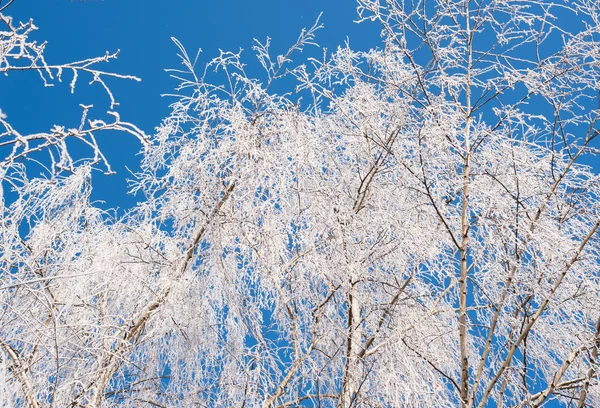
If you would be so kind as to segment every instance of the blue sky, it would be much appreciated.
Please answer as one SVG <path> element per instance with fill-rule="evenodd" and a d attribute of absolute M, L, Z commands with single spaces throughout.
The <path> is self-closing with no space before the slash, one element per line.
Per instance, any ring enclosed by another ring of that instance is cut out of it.
<path fill-rule="evenodd" d="M 321 12 L 324 26 L 317 38 L 320 45 L 332 50 L 349 38 L 353 48 L 367 49 L 378 45 L 378 27 L 372 24 L 357 25 L 353 21 L 356 17 L 355 2 L 347 0 L 306 0 L 302 1 L 280 0 L 221 0 L 217 1 L 193 0 L 17 0 L 4 12 L 22 22 L 32 18 L 40 29 L 33 37 L 40 42 L 47 41 L 46 58 L 49 63 L 61 63 L 102 55 L 107 51 L 121 50 L 118 60 L 110 63 L 105 69 L 140 77 L 142 82 L 115 80 L 108 82 L 118 100 L 122 119 L 135 123 L 149 134 L 168 113 L 170 99 L 159 96 L 171 91 L 176 84 L 163 69 L 180 67 L 177 50 L 171 40 L 172 36 L 178 38 L 192 55 L 200 47 L 203 51 L 203 62 L 217 55 L 219 49 L 234 51 L 243 48 L 248 62 L 256 62 L 251 52 L 252 39 L 264 40 L 268 36 L 272 38 L 273 53 L 280 53 L 293 43 L 301 29 L 312 25 Z M 14 126 L 23 133 L 46 130 L 56 123 L 70 127 L 77 123 L 81 110 L 77 105 L 94 103 L 98 116 L 108 109 L 108 100 L 99 85 L 87 86 L 82 76 L 74 95 L 69 92 L 69 74 L 53 88 L 45 88 L 34 73 L 12 72 L 0 80 L 0 105 Z M 94 179 L 94 198 L 106 201 L 105 207 L 129 207 L 136 201 L 127 195 L 126 166 L 135 169 L 140 157 L 135 156 L 140 146 L 135 139 L 127 135 L 114 133 L 101 138 L 100 142 L 117 175 L 108 177 L 97 174 Z"/>

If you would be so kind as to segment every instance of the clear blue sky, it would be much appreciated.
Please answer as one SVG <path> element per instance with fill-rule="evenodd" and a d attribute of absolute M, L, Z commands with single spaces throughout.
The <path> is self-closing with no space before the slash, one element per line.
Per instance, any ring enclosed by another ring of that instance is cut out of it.
<path fill-rule="evenodd" d="M 47 41 L 46 58 L 49 63 L 61 63 L 101 55 L 108 51 L 121 50 L 119 59 L 110 63 L 105 69 L 138 76 L 143 82 L 115 80 L 109 82 L 118 101 L 122 119 L 135 123 L 149 134 L 168 113 L 169 98 L 161 98 L 160 94 L 170 92 L 176 84 L 165 72 L 164 68 L 180 68 L 177 51 L 170 38 L 177 37 L 192 54 L 201 47 L 204 62 L 218 54 L 218 49 L 236 51 L 242 47 L 249 62 L 255 61 L 250 49 L 253 37 L 262 41 L 271 36 L 274 53 L 279 53 L 291 45 L 303 27 L 311 26 L 321 11 L 324 26 L 317 38 L 319 44 L 332 50 L 349 38 L 353 48 L 367 49 L 378 45 L 378 28 L 374 25 L 356 25 L 353 21 L 356 17 L 355 2 L 350 0 L 221 0 L 217 1 L 195 0 L 16 0 L 5 12 L 21 22 L 32 18 L 40 29 L 33 37 L 39 41 Z M 77 124 L 80 112 L 79 103 L 94 103 L 99 114 L 108 109 L 108 100 L 98 85 L 87 86 L 82 77 L 73 96 L 69 91 L 70 74 L 66 73 L 62 84 L 46 89 L 34 73 L 12 72 L 6 77 L 0 78 L 0 105 L 14 126 L 24 133 L 46 130 L 56 124 L 72 127 Z M 106 207 L 129 207 L 135 202 L 126 196 L 125 166 L 135 169 L 140 157 L 134 157 L 140 146 L 134 138 L 121 134 L 105 134 L 100 142 L 117 175 L 108 177 L 97 175 L 94 180 L 94 198 L 106 200 Z"/>

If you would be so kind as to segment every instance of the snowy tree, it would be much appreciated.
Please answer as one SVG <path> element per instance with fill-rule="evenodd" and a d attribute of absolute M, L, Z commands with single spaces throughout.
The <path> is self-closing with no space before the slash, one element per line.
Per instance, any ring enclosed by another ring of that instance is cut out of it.
<path fill-rule="evenodd" d="M 259 78 L 249 77 L 240 53 L 223 52 L 202 68 L 175 39 L 184 68 L 170 71 L 180 81 L 170 113 L 149 141 L 133 126 L 115 123 L 144 140 L 142 166 L 130 188 L 145 200 L 123 216 L 102 211 L 90 203 L 90 162 L 70 168 L 67 161 L 54 160 L 47 179 L 21 177 L 14 187 L 19 195 L 4 212 L 2 228 L 1 357 L 0 394 L 8 406 L 126 406 L 397 407 L 600 406 L 597 359 L 600 344 L 599 177 L 589 162 L 597 151 L 600 69 L 600 2 L 582 0 L 564 2 L 496 0 L 426 1 L 358 0 L 359 21 L 373 21 L 382 27 L 381 46 L 365 53 L 347 46 L 297 64 L 301 51 L 314 46 L 320 22 L 303 31 L 285 55 L 271 56 L 269 40 L 255 43 L 254 52 L 264 72 Z M 6 133 L 19 155 L 30 156 L 16 133 Z M 63 145 L 35 144 L 50 153 Z M 19 170 L 10 155 L 2 168 Z M 12 31 L 29 35 L 26 25 Z M 273 91 L 292 84 L 287 93 Z M 66 162 L 72 174 L 60 172 Z"/>

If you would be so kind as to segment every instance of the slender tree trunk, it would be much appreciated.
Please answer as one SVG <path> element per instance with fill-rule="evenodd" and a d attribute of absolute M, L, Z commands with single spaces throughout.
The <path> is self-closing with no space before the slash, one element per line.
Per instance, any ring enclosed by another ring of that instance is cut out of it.
<path fill-rule="evenodd" d="M 349 335 L 346 358 L 347 359 L 342 384 L 342 390 L 338 406 L 340 408 L 348 408 L 352 406 L 355 395 L 358 389 L 360 362 L 360 354 L 362 350 L 361 343 L 362 334 L 360 328 L 361 321 L 360 304 L 358 297 L 357 283 L 353 283 L 349 299 L 348 322 Z"/>
<path fill-rule="evenodd" d="M 465 0 L 468 62 L 467 70 L 465 95 L 466 99 L 465 113 L 464 156 L 462 200 L 461 227 L 460 262 L 460 274 L 459 321 L 460 360 L 461 366 L 461 379 L 460 384 L 461 406 L 465 407 L 468 405 L 469 381 L 468 342 L 467 313 L 467 279 L 468 267 L 467 263 L 469 224 L 469 189 L 470 167 L 470 156 L 471 152 L 470 141 L 471 88 L 471 69 L 472 59 L 471 38 L 469 8 L 469 0 Z"/>

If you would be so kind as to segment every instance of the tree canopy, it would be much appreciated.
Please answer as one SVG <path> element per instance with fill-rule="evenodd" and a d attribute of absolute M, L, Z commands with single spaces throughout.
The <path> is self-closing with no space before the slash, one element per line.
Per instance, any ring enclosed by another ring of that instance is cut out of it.
<path fill-rule="evenodd" d="M 286 53 L 272 56 L 269 40 L 255 40 L 253 51 L 263 72 L 255 77 L 247 73 L 244 54 L 224 51 L 204 65 L 175 38 L 182 66 L 168 71 L 179 81 L 171 111 L 153 133 L 121 119 L 105 78 L 137 79 L 99 69 L 96 64 L 117 57 L 113 54 L 56 66 L 44 59 L 44 46 L 30 40 L 34 22 L 20 23 L 0 13 L 0 74 L 39 75 L 45 83 L 69 77 L 72 89 L 83 80 L 100 83 L 109 95 L 109 120 L 92 118 L 93 108 L 83 105 L 80 124 L 23 135 L 0 110 L 0 404 L 17 407 L 341 407 L 479 407 L 600 406 L 597 356 L 600 343 L 600 188 L 598 168 L 589 164 L 598 150 L 600 88 L 600 2 L 591 0 L 550 1 L 542 0 L 357 0 L 357 21 L 378 23 L 382 41 L 369 51 L 355 51 L 347 44 L 332 52 L 318 50 L 319 20 L 302 31 Z M 96 140 L 107 130 L 123 131 L 141 142 L 141 165 L 129 185 L 141 202 L 124 213 L 103 210 L 90 199 L 92 168 L 111 169 Z"/>

